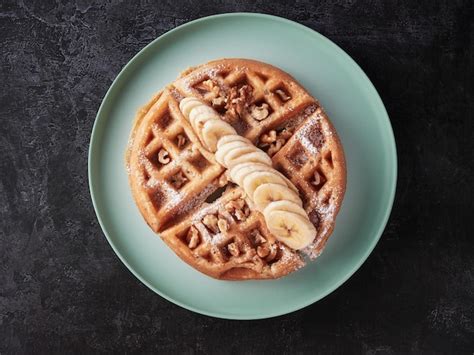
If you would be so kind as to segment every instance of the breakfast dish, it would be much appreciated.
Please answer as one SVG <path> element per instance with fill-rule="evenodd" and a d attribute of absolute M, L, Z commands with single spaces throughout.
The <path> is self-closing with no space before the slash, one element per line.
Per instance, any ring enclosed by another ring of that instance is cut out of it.
<path fill-rule="evenodd" d="M 185 70 L 178 79 L 158 93 L 138 112 L 134 123 L 126 156 L 129 181 L 134 199 L 146 222 L 173 250 L 179 257 L 198 270 L 214 278 L 233 280 L 277 278 L 291 273 L 304 265 L 305 257 L 314 258 L 319 255 L 332 231 L 345 192 L 346 172 L 343 150 L 336 132 L 318 101 L 290 76 L 279 69 L 265 63 L 242 59 L 222 59 Z"/>

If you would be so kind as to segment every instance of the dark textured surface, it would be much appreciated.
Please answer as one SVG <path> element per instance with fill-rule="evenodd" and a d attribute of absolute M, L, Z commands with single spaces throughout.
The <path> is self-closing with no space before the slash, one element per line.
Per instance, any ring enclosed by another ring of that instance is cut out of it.
<path fill-rule="evenodd" d="M 473 106 L 474 20 L 471 2 L 392 1 L 280 2 L 272 4 L 240 1 L 205 3 L 190 2 L 132 3 L 79 1 L 75 2 L 0 2 L 1 77 L 0 84 L 0 353 L 127 351 L 206 353 L 259 353 L 265 351 L 293 353 L 474 353 L 474 297 L 473 158 L 474 142 Z M 87 153 L 90 133 L 101 99 L 123 65 L 151 40 L 182 23 L 205 15 L 237 11 L 263 12 L 290 18 L 321 32 L 342 47 L 361 65 L 378 89 L 390 115 L 397 140 L 399 159 L 398 191 L 392 216 L 380 243 L 362 268 L 344 285 L 322 301 L 292 314 L 264 321 L 225 321 L 194 314 L 161 299 L 132 276 L 116 257 L 101 232 L 90 201 L 87 179 Z"/>

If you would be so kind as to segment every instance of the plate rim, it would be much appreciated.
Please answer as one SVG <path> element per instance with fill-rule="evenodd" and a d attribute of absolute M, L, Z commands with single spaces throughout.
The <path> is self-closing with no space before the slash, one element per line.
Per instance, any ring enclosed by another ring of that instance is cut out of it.
<path fill-rule="evenodd" d="M 134 276 L 151 290 L 168 301 L 188 310 L 211 317 L 236 320 L 248 320 L 267 319 L 291 313 L 306 307 L 321 300 L 336 290 L 361 268 L 372 252 L 380 239 L 387 224 L 393 208 L 398 178 L 398 158 L 395 138 L 389 115 L 377 90 L 365 72 L 351 56 L 335 43 L 315 30 L 297 22 L 281 17 L 262 13 L 240 12 L 230 12 L 202 17 L 182 24 L 162 34 L 146 45 L 131 58 L 123 67 L 112 82 L 102 100 L 96 115 L 90 137 L 88 155 L 88 180 L 89 190 L 95 214 L 102 231 L 115 254 Z M 362 257 L 358 261 L 346 274 L 343 278 L 335 282 L 333 286 L 322 292 L 320 296 L 310 297 L 304 302 L 286 308 L 282 311 L 281 309 L 265 314 L 248 315 L 228 314 L 217 311 L 208 311 L 176 300 L 147 281 L 131 266 L 120 252 L 108 232 L 103 221 L 98 205 L 93 179 L 93 167 L 94 153 L 100 145 L 97 137 L 100 126 L 108 98 L 117 90 L 128 68 L 132 66 L 139 58 L 157 42 L 180 30 L 198 23 L 225 17 L 243 17 L 268 19 L 288 25 L 316 37 L 346 56 L 348 61 L 354 68 L 366 81 L 369 87 L 374 92 L 377 105 L 381 107 L 383 116 L 381 120 L 386 122 L 388 129 L 387 133 L 388 139 L 387 146 L 392 154 L 393 158 L 388 170 L 392 173 L 393 177 L 390 187 L 388 204 L 375 235 Z"/>

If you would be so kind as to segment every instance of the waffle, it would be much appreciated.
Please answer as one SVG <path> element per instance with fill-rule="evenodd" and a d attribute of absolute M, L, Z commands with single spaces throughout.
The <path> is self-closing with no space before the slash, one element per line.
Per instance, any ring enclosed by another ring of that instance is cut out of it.
<path fill-rule="evenodd" d="M 132 194 L 141 213 L 148 224 L 180 258 L 198 270 L 214 278 L 232 280 L 279 278 L 303 267 L 305 255 L 314 258 L 320 254 L 333 229 L 345 190 L 346 174 L 343 151 L 336 132 L 319 103 L 289 75 L 269 64 L 243 59 L 222 59 L 185 70 L 178 79 L 158 93 L 138 112 L 133 126 L 126 158 Z M 290 180 L 297 188 L 305 210 L 317 233 L 312 243 L 303 250 L 294 250 L 278 240 L 269 230 L 262 214 L 255 207 L 243 189 L 230 181 L 228 171 L 216 161 L 215 156 L 203 142 L 179 108 L 180 101 L 186 97 L 195 97 L 213 107 L 238 133 L 266 152 L 271 158 L 273 166 Z"/>

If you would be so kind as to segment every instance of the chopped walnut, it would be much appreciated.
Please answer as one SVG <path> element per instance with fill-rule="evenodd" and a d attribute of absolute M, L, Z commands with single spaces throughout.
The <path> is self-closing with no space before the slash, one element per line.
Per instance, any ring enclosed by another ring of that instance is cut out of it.
<path fill-rule="evenodd" d="M 237 110 L 237 106 L 238 100 L 237 102 L 238 95 L 238 91 L 236 87 L 232 87 L 229 92 L 227 103 L 226 102 L 225 109 L 227 110 L 226 114 L 228 114 L 231 116 L 237 117 L 238 115 Z"/>
<path fill-rule="evenodd" d="M 161 164 L 165 165 L 169 163 L 171 160 L 170 156 L 169 158 L 169 153 L 163 148 L 161 148 L 158 153 L 158 160 Z"/>
<path fill-rule="evenodd" d="M 269 146 L 268 151 L 267 149 L 267 154 L 271 156 L 275 155 L 282 147 L 292 135 L 291 131 L 287 129 L 283 129 L 283 130 L 277 133 L 274 129 L 266 134 L 265 134 L 260 137 L 260 144 L 259 146 L 263 148 Z"/>
<path fill-rule="evenodd" d="M 276 257 L 277 253 L 277 246 L 276 244 L 272 244 L 269 249 L 269 254 L 266 258 L 267 261 L 271 261 Z"/>
<path fill-rule="evenodd" d="M 314 179 L 311 183 L 315 186 L 318 186 L 320 184 L 321 180 L 320 174 L 319 174 L 317 170 L 314 173 Z"/>
<path fill-rule="evenodd" d="M 180 134 L 177 137 L 177 144 L 178 148 L 183 148 L 186 143 L 186 137 L 184 135 Z"/>
<path fill-rule="evenodd" d="M 248 103 L 248 102 L 252 95 L 252 87 L 248 85 L 243 85 L 238 91 L 239 95 L 239 99 L 243 100 L 245 102 L 243 103 Z"/>
<path fill-rule="evenodd" d="M 216 234 L 219 232 L 218 223 L 218 219 L 215 215 L 211 214 L 208 214 L 210 215 L 206 215 L 203 219 L 202 222 L 212 233 Z"/>
<path fill-rule="evenodd" d="M 199 234 L 198 230 L 193 226 L 191 226 L 187 233 L 186 240 L 188 244 L 188 247 L 192 249 L 196 248 L 200 241 Z"/>
<path fill-rule="evenodd" d="M 267 257 L 270 253 L 270 250 L 268 246 L 266 245 L 262 245 L 257 247 L 257 255 L 262 258 L 263 258 Z"/>
<path fill-rule="evenodd" d="M 264 120 L 265 119 L 269 116 L 269 106 L 267 103 L 263 103 L 263 104 L 259 106 L 253 105 L 250 108 L 250 114 L 255 120 L 260 121 Z"/>
<path fill-rule="evenodd" d="M 229 225 L 226 219 L 219 218 L 217 224 L 219 231 L 223 233 L 227 231 L 229 229 Z"/>
<path fill-rule="evenodd" d="M 236 118 L 241 116 L 245 109 L 248 105 L 252 96 L 252 88 L 248 85 L 244 85 L 238 89 L 236 86 L 235 86 L 230 89 L 229 95 L 226 103 L 225 108 L 227 110 L 226 115 L 228 119 L 232 120 Z"/>
<path fill-rule="evenodd" d="M 244 219 L 249 216 L 250 212 L 250 210 L 243 199 L 236 199 L 238 200 L 233 200 L 229 202 L 224 206 L 226 210 L 227 211 L 234 215 L 237 220 L 240 221 L 246 220 Z"/>
<path fill-rule="evenodd" d="M 220 209 L 219 211 L 219 215 L 221 219 L 225 219 L 228 223 L 233 223 L 231 222 L 233 218 L 231 214 L 227 211 L 223 209 Z"/>
<path fill-rule="evenodd" d="M 208 91 L 212 91 L 217 85 L 217 84 L 214 80 L 210 79 L 207 79 L 201 83 L 201 87 L 202 86 L 208 90 Z"/>
<path fill-rule="evenodd" d="M 277 153 L 285 143 L 285 140 L 283 139 L 277 139 L 276 142 L 273 143 L 267 151 L 267 154 L 271 157 Z"/>
<path fill-rule="evenodd" d="M 179 171 L 171 177 L 170 181 L 173 186 L 177 189 L 178 189 L 185 185 L 188 181 L 187 177 L 186 177 L 182 171 Z"/>
<path fill-rule="evenodd" d="M 197 89 L 205 92 L 204 95 L 204 99 L 211 102 L 212 106 L 216 108 L 217 107 L 223 107 L 226 101 L 225 96 L 223 92 L 219 86 L 214 80 L 209 79 L 202 82 L 196 86 Z"/>
<path fill-rule="evenodd" d="M 274 92 L 281 98 L 282 101 L 287 101 L 291 99 L 291 97 L 287 95 L 288 94 L 284 91 L 280 89 L 278 89 Z"/>
<path fill-rule="evenodd" d="M 253 231 L 252 234 L 251 234 L 254 239 L 255 243 L 257 245 L 265 243 L 267 240 L 263 237 L 259 231 L 257 229 Z"/>
<path fill-rule="evenodd" d="M 227 248 L 229 252 L 232 256 L 237 257 L 240 255 L 240 251 L 237 244 L 234 241 L 227 246 Z"/>
<path fill-rule="evenodd" d="M 208 98 L 214 98 L 218 96 L 220 89 L 218 85 L 214 80 L 208 79 L 196 85 L 196 88 L 201 91 L 205 91 L 206 92 L 205 96 L 211 96 Z"/>
<path fill-rule="evenodd" d="M 274 130 L 272 130 L 267 133 L 262 135 L 260 138 L 261 147 L 262 146 L 267 146 L 272 143 L 276 141 L 277 135 L 276 131 Z"/>
<path fill-rule="evenodd" d="M 241 210 L 236 210 L 235 213 L 235 218 L 236 216 L 237 220 L 242 221 L 245 219 L 245 215 L 243 211 Z"/>
<path fill-rule="evenodd" d="M 228 202 L 225 206 L 225 209 L 230 212 L 232 212 L 238 209 L 242 209 L 244 207 L 245 203 L 246 202 L 242 199 L 236 199 L 238 200 L 233 200 Z"/>
<path fill-rule="evenodd" d="M 221 96 L 218 97 L 214 98 L 213 98 L 211 102 L 212 106 L 216 108 L 219 108 L 224 106 L 226 102 L 226 101 L 225 97 Z"/>

